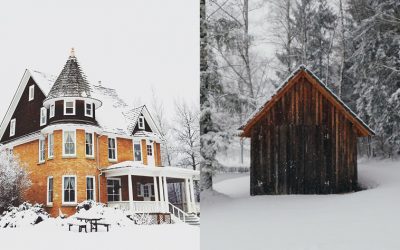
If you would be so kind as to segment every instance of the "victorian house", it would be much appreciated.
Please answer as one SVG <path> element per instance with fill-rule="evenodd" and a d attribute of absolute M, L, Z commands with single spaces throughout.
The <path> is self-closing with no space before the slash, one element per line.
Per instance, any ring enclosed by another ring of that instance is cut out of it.
<path fill-rule="evenodd" d="M 0 135 L 2 147 L 13 152 L 27 166 L 32 185 L 25 195 L 26 201 L 42 203 L 53 217 L 61 212 L 68 215 L 74 213 L 76 204 L 85 200 L 92 200 L 134 212 L 145 213 L 173 213 L 176 219 L 198 212 L 194 194 L 194 179 L 199 178 L 199 172 L 192 170 L 162 165 L 161 146 L 163 139 L 158 128 L 146 106 L 132 108 L 121 99 L 115 90 L 103 86 L 90 84 L 83 73 L 73 50 L 59 76 L 52 78 L 43 73 L 27 69 L 24 74 L 0 127 Z M 170 203 L 169 194 L 178 187 L 179 198 Z"/>

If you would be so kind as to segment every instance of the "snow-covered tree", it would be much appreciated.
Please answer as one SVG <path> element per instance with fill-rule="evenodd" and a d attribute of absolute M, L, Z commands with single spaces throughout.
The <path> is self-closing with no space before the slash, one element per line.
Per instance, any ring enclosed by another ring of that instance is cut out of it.
<path fill-rule="evenodd" d="M 20 205 L 23 201 L 23 192 L 29 187 L 31 183 L 29 179 L 28 174 L 26 171 L 26 165 L 20 162 L 19 158 L 12 153 L 12 151 L 4 149 L 0 149 L 0 210 L 5 210 L 9 205 L 16 206 Z"/>
<path fill-rule="evenodd" d="M 398 114 L 399 101 L 396 95 L 400 85 L 400 2 L 392 0 L 372 1 L 374 0 L 350 0 L 348 4 L 349 6 L 349 12 L 354 22 L 354 26 L 351 31 L 352 47 L 352 53 L 349 57 L 349 67 L 346 72 L 354 80 L 354 92 L 356 95 L 357 112 L 375 131 L 377 135 L 372 139 L 372 147 L 375 155 L 379 155 L 391 157 L 399 151 L 398 137 L 400 132 L 399 129 L 400 120 Z"/>

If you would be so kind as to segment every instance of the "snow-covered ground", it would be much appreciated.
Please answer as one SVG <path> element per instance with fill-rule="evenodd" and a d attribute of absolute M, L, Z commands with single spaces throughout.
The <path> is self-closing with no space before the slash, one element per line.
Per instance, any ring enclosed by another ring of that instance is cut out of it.
<path fill-rule="evenodd" d="M 196 250 L 200 249 L 200 228 L 195 226 L 191 226 L 184 224 L 160 225 L 150 225 L 146 226 L 142 225 L 135 225 L 124 227 L 112 227 L 109 232 L 100 227 L 98 233 L 80 233 L 75 229 L 71 233 L 66 226 L 61 227 L 55 219 L 50 219 L 33 226 L 29 226 L 18 228 L 12 228 L 0 229 L 0 249 L 7 249 L 48 250 L 94 249 L 98 250 L 123 249 L 174 249 Z"/>
<path fill-rule="evenodd" d="M 227 249 L 233 250 L 237 249 L 304 250 L 355 250 L 400 249 L 400 161 L 372 161 L 360 160 L 359 165 L 359 181 L 367 190 L 354 193 L 334 195 L 296 195 L 274 196 L 249 196 L 249 176 L 245 174 L 229 174 L 228 179 L 224 175 L 215 177 L 214 192 L 209 192 L 202 194 L 202 220 L 201 245 L 202 249 L 212 250 Z"/>

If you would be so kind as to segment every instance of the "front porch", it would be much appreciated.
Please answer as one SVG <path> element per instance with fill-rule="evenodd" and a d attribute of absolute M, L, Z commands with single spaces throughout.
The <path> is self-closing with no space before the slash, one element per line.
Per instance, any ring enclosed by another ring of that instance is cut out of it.
<path fill-rule="evenodd" d="M 198 211 L 195 198 L 194 183 L 199 177 L 199 172 L 191 170 L 174 167 L 153 167 L 145 166 L 138 162 L 126 161 L 109 167 L 103 171 L 107 180 L 107 189 L 108 205 L 112 207 L 116 207 L 136 213 L 170 213 L 180 218 L 188 214 L 196 214 Z"/>

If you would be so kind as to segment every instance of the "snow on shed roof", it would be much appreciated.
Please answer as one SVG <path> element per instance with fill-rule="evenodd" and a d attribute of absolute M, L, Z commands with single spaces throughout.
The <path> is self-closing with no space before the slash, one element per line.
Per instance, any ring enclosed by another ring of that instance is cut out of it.
<path fill-rule="evenodd" d="M 258 107 L 240 127 L 239 129 L 242 130 L 249 126 L 252 121 L 258 117 L 261 113 L 267 106 L 270 102 L 290 81 L 294 77 L 301 71 L 304 71 L 314 78 L 318 84 L 324 88 L 343 108 L 359 123 L 371 134 L 375 136 L 375 132 L 356 114 L 331 90 L 326 86 L 321 79 L 320 79 L 311 71 L 304 65 L 302 64 L 287 77 L 283 82 L 275 91 L 272 95 L 268 96 L 264 102 Z"/>

